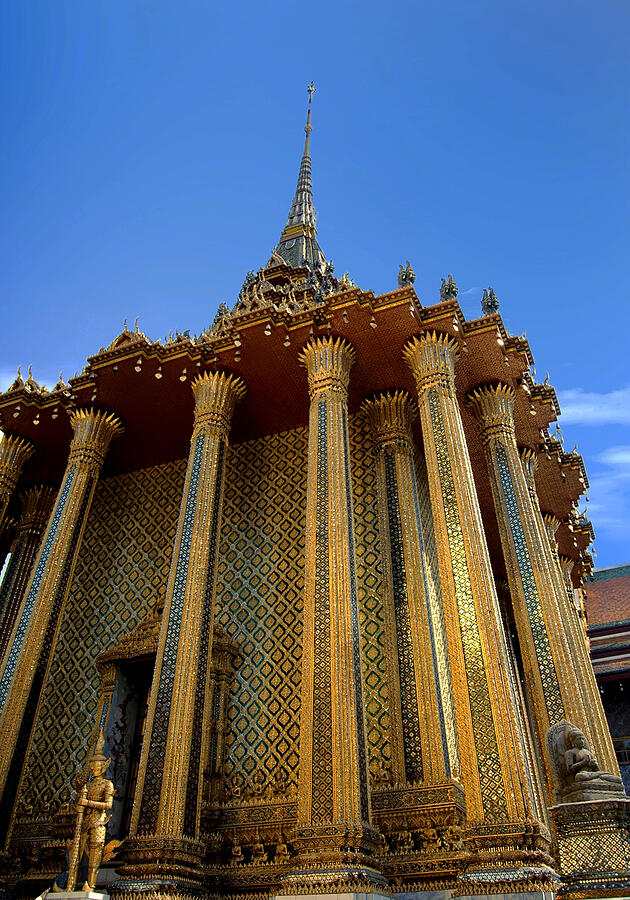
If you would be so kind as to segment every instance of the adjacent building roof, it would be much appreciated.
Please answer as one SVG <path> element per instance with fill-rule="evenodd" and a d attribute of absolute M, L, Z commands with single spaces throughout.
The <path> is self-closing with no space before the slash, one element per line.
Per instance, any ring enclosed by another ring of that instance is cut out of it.
<path fill-rule="evenodd" d="M 630 620 L 630 564 L 621 566 L 593 571 L 593 581 L 585 583 L 584 587 L 586 608 L 589 626 L 618 622 L 625 620 Z"/>
<path fill-rule="evenodd" d="M 618 674 L 626 677 L 630 672 L 630 564 L 593 572 L 593 581 L 584 584 L 585 603 L 592 660 L 595 671 L 598 676 L 611 678 Z"/>

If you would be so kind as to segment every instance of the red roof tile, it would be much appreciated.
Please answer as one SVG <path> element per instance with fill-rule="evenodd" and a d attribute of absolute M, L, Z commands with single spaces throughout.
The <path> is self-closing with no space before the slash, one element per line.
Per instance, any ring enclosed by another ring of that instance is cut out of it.
<path fill-rule="evenodd" d="M 627 619 L 630 619 L 630 575 L 621 575 L 621 576 L 589 582 L 584 585 L 585 601 L 588 625 L 595 625 Z"/>

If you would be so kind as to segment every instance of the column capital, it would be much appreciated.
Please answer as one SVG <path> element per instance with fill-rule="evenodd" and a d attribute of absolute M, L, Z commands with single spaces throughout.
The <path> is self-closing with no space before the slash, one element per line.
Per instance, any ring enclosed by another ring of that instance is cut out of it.
<path fill-rule="evenodd" d="M 192 382 L 192 389 L 195 401 L 195 412 L 194 431 L 204 427 L 216 428 L 224 438 L 227 438 L 236 404 L 246 394 L 246 385 L 240 377 L 223 371 L 215 371 L 202 373 Z"/>
<path fill-rule="evenodd" d="M 433 387 L 442 387 L 449 395 L 454 393 L 454 369 L 456 360 L 458 356 L 458 349 L 456 341 L 448 335 L 435 332 L 425 332 L 421 336 L 412 338 L 404 347 L 402 353 L 404 359 L 411 369 L 416 383 L 416 387 L 420 396 Z"/>
<path fill-rule="evenodd" d="M 302 350 L 299 357 L 299 361 L 307 370 L 311 401 L 316 396 L 325 392 L 331 392 L 346 395 L 348 388 L 350 371 L 356 355 L 353 346 L 346 340 L 342 338 L 325 337 L 312 340 Z"/>
<path fill-rule="evenodd" d="M 479 424 L 482 443 L 491 443 L 496 439 L 504 441 L 515 441 L 515 427 L 513 415 L 515 395 L 513 389 L 506 385 L 500 383 L 481 386 L 468 393 L 467 405 Z"/>
<path fill-rule="evenodd" d="M 570 577 L 575 563 L 573 559 L 563 554 L 559 554 L 559 560 L 560 566 L 562 571 L 564 575 Z"/>
<path fill-rule="evenodd" d="M 6 493 L 8 497 L 14 490 L 25 462 L 35 453 L 33 445 L 25 439 L 17 435 L 5 434 L 0 442 L 0 495 Z"/>
<path fill-rule="evenodd" d="M 103 463 L 111 440 L 123 432 L 124 428 L 120 419 L 114 414 L 90 408 L 84 408 L 77 410 L 70 414 L 70 423 L 74 432 L 68 460 L 69 465 L 76 464 L 98 471 Z"/>
<path fill-rule="evenodd" d="M 21 513 L 17 527 L 20 534 L 27 532 L 41 534 L 45 528 L 52 510 L 57 491 L 52 487 L 47 485 L 36 485 L 26 490 L 20 495 L 21 507 Z"/>
<path fill-rule="evenodd" d="M 530 493 L 535 494 L 536 490 L 535 481 L 535 474 L 538 467 L 538 454 L 536 450 L 528 447 L 519 448 L 519 453 L 523 470 L 527 484 Z"/>
<path fill-rule="evenodd" d="M 372 429 L 377 452 L 383 451 L 386 447 L 395 446 L 406 448 L 410 448 L 412 444 L 410 426 L 417 413 L 417 408 L 406 392 L 398 390 L 394 392 L 382 393 L 372 398 L 365 400 L 361 408 Z"/>
<path fill-rule="evenodd" d="M 553 549 L 557 550 L 556 537 L 556 533 L 561 523 L 559 519 L 551 512 L 543 513 L 543 522 L 550 542 Z"/>

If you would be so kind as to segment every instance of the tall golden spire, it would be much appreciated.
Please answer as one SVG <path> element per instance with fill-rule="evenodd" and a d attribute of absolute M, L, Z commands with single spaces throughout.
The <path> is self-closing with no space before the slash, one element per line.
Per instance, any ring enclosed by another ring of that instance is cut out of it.
<path fill-rule="evenodd" d="M 316 241 L 316 216 L 313 202 L 310 148 L 312 98 L 316 87 L 312 81 L 307 88 L 309 96 L 304 148 L 299 171 L 297 187 L 286 223 L 275 251 L 288 263 L 293 266 L 307 265 L 317 269 L 325 263 L 325 257 Z"/>

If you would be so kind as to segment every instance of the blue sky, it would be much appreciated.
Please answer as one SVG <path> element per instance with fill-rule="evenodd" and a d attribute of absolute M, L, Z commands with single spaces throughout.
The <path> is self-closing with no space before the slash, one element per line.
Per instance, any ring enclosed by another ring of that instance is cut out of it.
<path fill-rule="evenodd" d="M 416 269 L 418 294 L 426 304 L 437 301 L 441 275 L 453 272 L 465 314 L 477 317 L 482 287 L 494 285 L 508 329 L 528 335 L 541 381 L 548 370 L 565 411 L 561 423 L 568 450 L 577 442 L 587 462 L 598 566 L 630 562 L 630 352 L 627 347 L 630 144 L 628 127 L 630 10 L 626 2 L 477 1 L 268 3 L 123 0 L 6 0 L 0 6 L 0 287 L 3 315 L 0 337 L 0 379 L 4 387 L 20 363 L 51 386 L 61 368 L 67 378 L 119 332 L 124 317 L 140 317 L 141 328 L 151 337 L 209 324 L 219 301 L 233 302 L 247 270 L 264 264 L 282 228 L 294 189 L 302 143 L 307 83 L 315 79 L 312 157 L 320 242 L 327 256 L 364 288 L 382 292 L 394 287 L 399 263 L 409 258 Z"/>

